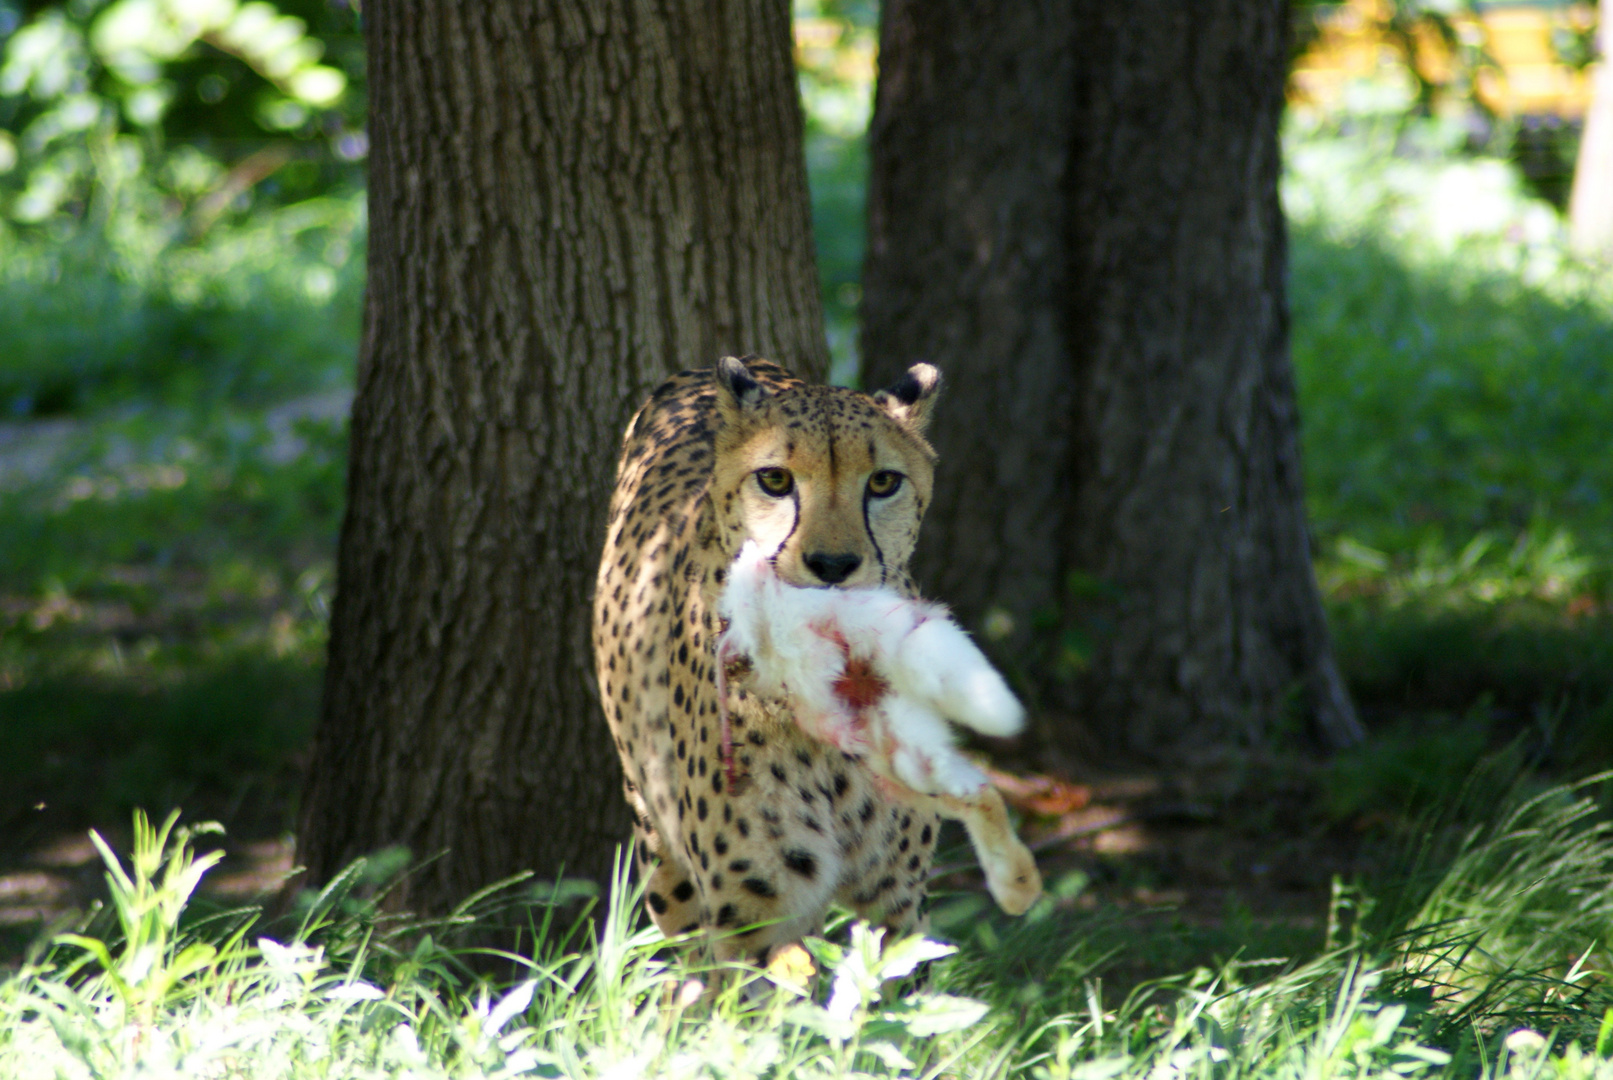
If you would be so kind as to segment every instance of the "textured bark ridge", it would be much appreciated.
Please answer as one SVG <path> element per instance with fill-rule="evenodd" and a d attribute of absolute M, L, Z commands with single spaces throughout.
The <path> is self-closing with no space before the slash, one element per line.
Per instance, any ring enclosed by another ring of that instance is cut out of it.
<path fill-rule="evenodd" d="M 589 604 L 622 429 L 645 394 L 670 373 L 730 353 L 763 352 L 816 379 L 828 366 L 813 256 L 787 3 L 376 0 L 365 7 L 371 93 L 370 274 L 325 700 L 301 822 L 298 855 L 317 883 L 354 858 L 389 845 L 406 845 L 419 860 L 447 852 L 412 878 L 405 904 L 439 911 L 481 886 L 522 869 L 600 878 L 629 829 L 616 760 L 596 699 L 589 648 Z"/>
<path fill-rule="evenodd" d="M 1323 742 L 1341 746 L 1361 733 L 1333 659 L 1309 555 L 1287 334 L 1284 225 L 1277 199 L 1286 13 L 1282 0 L 1223 0 L 1189 7 L 1163 0 L 988 0 L 891 0 L 883 10 L 880 83 L 872 135 L 864 349 L 873 386 L 920 358 L 940 365 L 951 385 L 933 429 L 942 464 L 916 565 L 922 581 L 975 627 L 993 606 L 1014 615 L 1013 656 L 1036 656 L 1047 740 L 1072 751 L 1083 741 L 1075 725 L 1110 752 L 1171 757 L 1266 740 L 1291 712 L 1306 714 Z M 1086 633 L 1081 664 L 1049 662 L 1062 632 Z"/>

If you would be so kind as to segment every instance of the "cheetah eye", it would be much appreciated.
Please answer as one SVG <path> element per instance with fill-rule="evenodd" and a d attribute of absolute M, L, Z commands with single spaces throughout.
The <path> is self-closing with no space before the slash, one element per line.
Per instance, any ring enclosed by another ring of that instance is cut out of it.
<path fill-rule="evenodd" d="M 787 469 L 776 467 L 762 469 L 756 472 L 757 482 L 766 494 L 776 497 L 780 497 L 790 494 L 794 485 L 792 475 Z"/>
<path fill-rule="evenodd" d="M 869 478 L 867 485 L 867 489 L 870 495 L 879 498 L 884 498 L 893 495 L 900 487 L 904 478 L 902 474 L 889 470 L 880 470 L 873 473 Z"/>

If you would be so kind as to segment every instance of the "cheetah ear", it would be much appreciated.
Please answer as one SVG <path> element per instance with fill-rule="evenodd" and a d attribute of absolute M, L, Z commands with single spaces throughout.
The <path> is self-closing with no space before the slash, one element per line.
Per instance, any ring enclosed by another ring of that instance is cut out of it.
<path fill-rule="evenodd" d="M 725 425 L 740 425 L 771 395 L 756 379 L 742 360 L 731 356 L 725 356 L 719 360 L 714 370 L 714 378 L 717 388 L 717 403 L 720 414 Z"/>
<path fill-rule="evenodd" d="M 927 363 L 919 363 L 910 367 L 900 380 L 893 385 L 874 394 L 873 401 L 895 420 L 921 434 L 928 424 L 930 412 L 941 386 L 941 374 L 937 368 Z"/>

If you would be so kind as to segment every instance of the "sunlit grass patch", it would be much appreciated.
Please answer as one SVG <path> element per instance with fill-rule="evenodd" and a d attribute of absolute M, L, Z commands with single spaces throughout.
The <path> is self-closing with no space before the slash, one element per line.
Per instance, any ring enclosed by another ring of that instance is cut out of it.
<path fill-rule="evenodd" d="M 359 887 L 391 876 L 358 863 L 285 921 L 265 924 L 253 909 L 189 918 L 186 905 L 214 856 L 192 854 L 193 832 L 136 818 L 133 855 L 126 864 L 102 845 L 112 905 L 35 951 L 24 968 L 0 984 L 0 1071 L 9 1076 L 310 1076 L 771 1077 L 855 1076 L 1096 1078 L 1351 1077 L 1592 1077 L 1613 1074 L 1612 992 L 1603 966 L 1613 885 L 1613 837 L 1581 788 L 1554 788 L 1475 829 L 1409 921 L 1374 930 L 1357 916 L 1363 897 L 1337 890 L 1326 950 L 1310 958 L 1244 957 L 1141 984 L 1116 1001 L 1083 960 L 1036 1002 L 1024 998 L 979 943 L 954 948 L 921 938 L 891 941 L 861 925 L 847 925 L 836 940 L 808 942 L 822 970 L 814 988 L 738 966 L 711 968 L 686 946 L 672 948 L 638 915 L 637 896 L 620 875 L 595 928 L 555 920 L 563 890 L 516 880 L 486 892 L 446 918 L 424 922 L 385 913 Z M 453 944 L 478 927 L 478 911 L 525 907 L 531 930 L 516 953 Z M 1041 918 L 1021 930 L 1048 957 L 1075 956 L 1084 928 Z M 932 963 L 928 989 L 908 979 L 923 961 Z"/>
<path fill-rule="evenodd" d="M 1529 529 L 1546 541 L 1560 530 L 1604 568 L 1613 554 L 1612 456 L 1609 452 L 1609 419 L 1613 414 L 1613 307 L 1588 300 L 1566 302 L 1515 283 L 1465 283 L 1430 269 L 1415 270 L 1375 239 L 1344 245 L 1298 229 L 1294 245 L 1295 362 L 1300 388 L 1309 503 L 1322 537 L 1348 536 L 1379 551 L 1410 553 L 1431 542 L 1454 554 L 1484 532 L 1512 539 Z"/>
<path fill-rule="evenodd" d="M 1607 583 L 1606 569 L 1594 558 L 1579 551 L 1571 534 L 1560 528 L 1545 535 L 1540 529 L 1526 529 L 1509 542 L 1492 530 L 1481 531 L 1453 554 L 1431 538 L 1412 552 L 1397 558 L 1344 535 L 1318 564 L 1319 582 L 1327 594 L 1338 600 L 1373 598 L 1390 607 L 1413 605 L 1436 611 L 1470 611 L 1488 606 L 1533 604 L 1540 611 L 1558 612 L 1570 619 L 1594 614 L 1600 606 Z"/>
<path fill-rule="evenodd" d="M 1472 828 L 1402 936 L 1403 969 L 1409 982 L 1428 987 L 1435 1001 L 1447 1010 L 1446 1027 L 1468 1018 L 1479 1024 L 1487 1014 L 1593 1043 L 1610 997 L 1607 983 L 1613 952 L 1613 824 L 1587 792 L 1608 779 L 1604 774 L 1572 787 L 1556 787 L 1519 802 L 1492 821 Z"/>
<path fill-rule="evenodd" d="M 1613 367 L 1613 276 L 1570 255 L 1562 224 L 1550 206 L 1528 195 L 1521 180 L 1500 160 L 1465 157 L 1444 144 L 1461 133 L 1395 118 L 1363 118 L 1342 130 L 1293 125 L 1287 135 L 1283 194 L 1292 232 L 1290 294 L 1310 511 L 1331 557 L 1341 540 L 1395 559 L 1443 557 L 1474 570 L 1489 548 L 1517 547 L 1542 557 L 1550 546 L 1573 547 L 1592 579 L 1613 561 L 1613 442 Z"/>

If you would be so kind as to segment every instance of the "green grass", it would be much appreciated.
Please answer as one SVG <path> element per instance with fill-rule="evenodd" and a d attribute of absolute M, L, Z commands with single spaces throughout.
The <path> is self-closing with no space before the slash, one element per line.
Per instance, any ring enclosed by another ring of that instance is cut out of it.
<path fill-rule="evenodd" d="M 0 696 L 6 719 L 6 755 L 0 766 L 0 820 L 15 828 L 35 817 L 34 807 L 44 806 L 56 826 L 115 820 L 129 806 L 206 806 L 260 835 L 290 829 L 289 813 L 302 778 L 292 764 L 308 744 L 320 694 L 319 668 L 299 658 L 275 659 L 250 652 L 201 664 L 177 678 L 145 686 L 130 678 L 42 677 Z"/>
<path fill-rule="evenodd" d="M 1285 199 L 1291 217 L 1291 307 L 1308 502 L 1341 665 L 1368 720 L 1380 726 L 1413 723 L 1462 745 L 1476 729 L 1458 719 L 1484 704 L 1484 739 L 1492 744 L 1535 730 L 1538 763 L 1565 772 L 1613 762 L 1613 365 L 1613 276 L 1567 255 L 1560 222 L 1503 162 L 1452 155 L 1444 127 L 1358 119 L 1349 134 L 1296 123 L 1289 134 Z"/>
<path fill-rule="evenodd" d="M 917 937 L 890 944 L 864 926 L 841 923 L 808 944 L 822 973 L 816 987 L 703 964 L 692 946 L 670 947 L 640 918 L 635 891 L 619 878 L 597 926 L 560 931 L 556 903 L 567 890 L 517 881 L 498 886 L 433 924 L 409 923 L 355 889 L 374 876 L 360 863 L 278 923 L 250 909 L 186 916 L 187 903 L 215 856 L 193 853 L 194 833 L 137 819 L 127 867 L 103 844 L 111 906 L 55 936 L 0 985 L 0 1071 L 13 1076 L 408 1076 L 1035 1077 L 1041 1080 L 1106 1077 L 1596 1077 L 1613 1073 L 1613 991 L 1606 968 L 1613 923 L 1613 834 L 1584 788 L 1556 787 L 1505 808 L 1462 840 L 1454 860 L 1406 921 L 1370 929 L 1359 891 L 1336 889 L 1326 939 L 1307 955 L 1241 957 L 1135 985 L 1121 997 L 1106 991 L 1092 923 L 1070 915 L 1058 888 L 1006 937 L 966 933 L 957 946 Z M 491 954 L 459 943 L 493 907 L 525 912 L 528 931 L 518 952 Z M 493 958 L 509 975 L 481 976 Z"/>
<path fill-rule="evenodd" d="M 1511 538 L 1560 530 L 1595 560 L 1594 573 L 1606 584 L 1606 567 L 1613 558 L 1613 488 L 1613 365 L 1613 305 L 1593 296 L 1561 297 L 1512 277 L 1468 271 L 1459 255 L 1430 267 L 1413 266 L 1381 237 L 1343 240 L 1303 225 L 1295 230 L 1292 247 L 1293 346 L 1303 414 L 1310 508 L 1318 533 L 1327 541 L 1343 535 L 1377 550 L 1413 555 L 1428 544 L 1453 556 L 1481 533 L 1497 534 L 1499 555 Z"/>
<path fill-rule="evenodd" d="M 363 278 L 364 206 L 361 192 L 229 216 L 200 237 L 153 210 L 151 198 L 111 220 L 55 221 L 26 232 L 0 226 L 0 416 L 19 422 L 14 443 L 0 441 L 0 818 L 10 847 L 48 833 L 123 818 L 133 806 L 188 806 L 259 836 L 287 829 L 318 697 L 345 463 L 344 425 L 295 414 L 327 415 L 352 379 Z M 47 440 L 26 420 L 50 416 L 61 437 Z"/>

